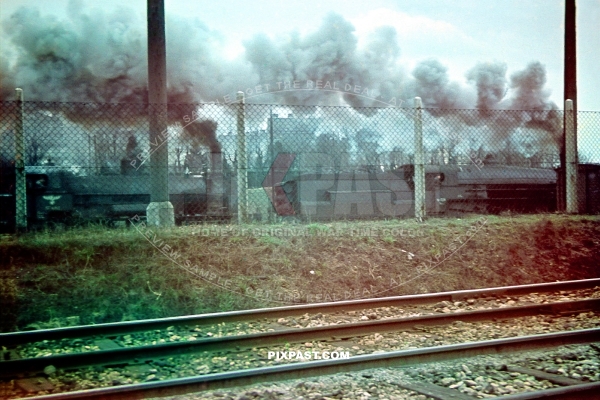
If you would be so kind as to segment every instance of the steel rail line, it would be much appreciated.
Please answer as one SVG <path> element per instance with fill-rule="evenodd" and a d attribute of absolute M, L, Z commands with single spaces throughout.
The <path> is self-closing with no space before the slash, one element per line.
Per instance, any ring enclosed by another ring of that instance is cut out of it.
<path fill-rule="evenodd" d="M 443 301 L 454 301 L 470 298 L 479 298 L 497 296 L 503 297 L 534 293 L 539 293 L 593 288 L 600 285 L 600 278 L 591 279 L 479 289 L 444 292 L 426 294 L 388 297 L 371 299 L 342 301 L 248 310 L 235 311 L 177 317 L 110 323 L 72 327 L 5 333 L 0 334 L 0 345 L 11 346 L 45 340 L 54 340 L 67 338 L 126 334 L 143 331 L 161 329 L 175 325 L 181 326 L 190 325 L 200 326 L 218 323 L 252 321 L 266 318 L 270 319 L 295 316 L 307 313 L 323 313 L 344 312 L 371 308 L 427 304 Z"/>
<path fill-rule="evenodd" d="M 564 302 L 472 311 L 373 321 L 362 322 L 298 329 L 293 329 L 234 336 L 228 336 L 180 342 L 66 354 L 44 357 L 10 360 L 0 362 L 0 377 L 12 377 L 20 373 L 30 373 L 39 372 L 49 365 L 59 368 L 72 368 L 95 365 L 113 366 L 127 364 L 133 360 L 138 361 L 209 351 L 236 350 L 287 343 L 296 343 L 319 340 L 338 340 L 375 333 L 390 332 L 408 329 L 417 326 L 445 325 L 455 321 L 472 322 L 546 314 L 575 313 L 600 310 L 600 299 L 591 299 L 569 302 Z"/>
<path fill-rule="evenodd" d="M 551 348 L 571 344 L 586 344 L 598 342 L 600 335 L 600 328 L 575 331 L 543 334 L 505 339 L 500 339 L 390 352 L 386 353 L 355 356 L 345 359 L 312 361 L 205 375 L 200 376 L 88 390 L 30 397 L 37 400 L 108 399 L 135 399 L 179 395 L 194 392 L 229 388 L 261 383 L 319 376 L 343 372 L 358 371 L 374 368 L 401 367 L 425 363 L 458 359 L 490 354 L 499 354 Z M 539 392 L 507 396 L 505 399 L 520 400 L 535 398 L 567 398 L 569 392 L 576 392 L 575 396 L 596 396 L 600 390 L 600 381 Z M 553 397 L 543 397 L 545 394 Z"/>
<path fill-rule="evenodd" d="M 592 383 L 589 383 L 564 387 L 549 389 L 537 392 L 522 393 L 500 397 L 501 400 L 532 400 L 536 399 L 559 400 L 579 400 L 584 399 L 589 400 L 600 399 L 600 382 L 596 382 Z"/>

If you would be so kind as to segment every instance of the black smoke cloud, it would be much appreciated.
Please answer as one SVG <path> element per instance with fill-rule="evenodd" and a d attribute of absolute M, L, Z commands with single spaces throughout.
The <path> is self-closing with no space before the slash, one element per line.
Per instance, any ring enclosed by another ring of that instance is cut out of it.
<path fill-rule="evenodd" d="M 337 92 L 285 90 L 272 92 L 249 98 L 247 102 L 311 105 L 350 105 L 363 116 L 370 116 L 377 112 L 373 107 L 384 106 L 392 99 L 403 100 L 411 107 L 413 96 L 420 96 L 433 116 L 446 115 L 438 110 L 462 108 L 475 108 L 486 112 L 498 109 L 525 110 L 518 118 L 512 118 L 509 131 L 523 124 L 555 134 L 560 126 L 546 87 L 546 71 L 541 63 L 533 62 L 523 70 L 512 74 L 508 83 L 505 64 L 498 62 L 476 64 L 465 76 L 468 85 L 450 81 L 447 68 L 441 61 L 433 59 L 423 60 L 408 74 L 402 66 L 401 47 L 393 27 L 379 27 L 368 36 L 359 40 L 351 23 L 338 14 L 330 13 L 316 31 L 303 35 L 296 31 L 275 39 L 261 33 L 244 42 L 245 52 L 234 60 L 223 55 L 224 38 L 201 21 L 167 15 L 168 100 L 170 104 L 222 101 L 224 95 L 260 85 L 286 81 L 309 81 L 338 82 L 339 87 L 360 87 L 359 94 L 341 90 Z M 44 101 L 142 104 L 147 102 L 147 64 L 145 19 L 125 7 L 109 13 L 99 10 L 85 11 L 79 2 L 70 2 L 66 19 L 41 14 L 36 8 L 22 8 L 1 23 L 13 54 L 2 52 L 11 58 L 2 57 L 0 100 L 13 99 L 15 86 L 23 87 L 26 99 Z M 193 113 L 194 106 L 169 107 L 170 118 L 173 122 Z M 138 113 L 143 116 L 147 110 L 137 106 Z M 480 118 L 491 118 L 489 113 L 480 113 Z"/>
<path fill-rule="evenodd" d="M 135 19 L 131 12 L 116 12 L 111 15 L 98 14 L 92 17 L 70 10 L 70 21 L 61 21 L 52 16 L 43 16 L 37 9 L 21 8 L 2 23 L 4 31 L 17 52 L 17 58 L 9 73 L 14 83 L 23 88 L 28 100 L 76 102 L 140 102 L 144 100 L 145 75 L 144 66 L 146 59 L 142 42 L 142 37 L 130 27 L 135 24 Z M 2 99 L 8 98 L 11 88 L 2 83 Z"/>
<path fill-rule="evenodd" d="M 325 17 L 321 26 L 314 32 L 304 35 L 294 31 L 275 40 L 262 33 L 244 42 L 245 55 L 233 60 L 223 57 L 224 38 L 200 21 L 167 15 L 168 90 L 170 102 L 207 102 L 258 84 L 288 81 L 337 81 L 342 87 L 345 83 L 368 90 L 363 96 L 345 93 L 343 100 L 355 107 L 374 106 L 377 101 L 386 101 L 394 97 L 409 99 L 416 95 L 421 96 L 425 105 L 431 108 L 471 108 L 488 109 L 501 108 L 538 109 L 548 104 L 545 70 L 541 63 L 532 63 L 525 70 L 512 74 L 510 86 L 514 96 L 508 107 L 505 97 L 507 91 L 506 64 L 498 62 L 478 64 L 466 74 L 467 81 L 475 85 L 477 102 L 472 105 L 473 89 L 449 80 L 447 67 L 435 59 L 422 60 L 409 75 L 401 67 L 400 48 L 394 28 L 387 26 L 377 28 L 368 36 L 359 42 L 351 23 L 338 14 L 332 13 Z M 28 100 L 86 102 L 141 103 L 146 101 L 147 64 L 145 20 L 127 8 L 120 8 L 109 14 L 96 9 L 86 14 L 79 2 L 70 2 L 67 20 L 41 14 L 36 8 L 22 8 L 1 23 L 15 56 L 10 63 L 3 57 L 1 67 L 2 84 L 0 91 L 2 99 L 10 99 L 16 84 L 24 89 Z M 317 104 L 324 101 L 323 93 L 290 91 L 276 94 L 280 102 L 298 104 Z"/>
<path fill-rule="evenodd" d="M 412 74 L 415 79 L 415 91 L 416 95 L 422 98 L 425 108 L 451 109 L 458 108 L 466 108 L 466 102 L 462 101 L 463 94 L 457 83 L 449 81 L 447 66 L 446 68 L 439 60 L 430 59 L 422 62 L 417 65 Z"/>
<path fill-rule="evenodd" d="M 260 77 L 261 83 L 284 82 L 298 81 L 303 82 L 320 80 L 339 83 L 348 82 L 355 68 L 355 62 L 357 39 L 353 32 L 355 28 L 338 14 L 329 14 L 318 30 L 303 37 L 297 32 L 292 32 L 288 36 L 274 40 L 264 35 L 258 35 L 244 43 L 246 51 L 246 57 Z M 285 90 L 276 96 L 286 104 L 312 104 L 320 102 L 319 98 L 324 97 L 322 92 Z"/>
<path fill-rule="evenodd" d="M 520 120 L 526 127 L 538 129 L 548 132 L 552 135 L 556 143 L 559 143 L 562 131 L 562 116 L 556 104 L 549 100 L 550 92 L 545 86 L 546 82 L 546 71 L 544 65 L 539 62 L 531 62 L 524 70 L 516 72 L 511 75 L 510 87 L 515 92 L 510 103 L 510 109 L 517 110 L 527 110 L 527 112 L 520 113 Z"/>
<path fill-rule="evenodd" d="M 505 63 L 496 61 L 492 63 L 479 63 L 466 74 L 468 81 L 475 84 L 477 92 L 477 102 L 476 107 L 480 110 L 487 110 L 497 108 L 500 102 L 506 94 L 507 90 L 507 81 L 506 77 L 507 67 Z"/>
<path fill-rule="evenodd" d="M 288 104 L 312 104 L 333 105 L 348 104 L 364 114 L 369 115 L 373 112 L 363 107 L 384 106 L 386 102 L 395 97 L 399 100 L 403 83 L 406 78 L 398 64 L 400 53 L 396 32 L 392 27 L 379 27 L 367 37 L 365 43 L 361 45 L 354 32 L 354 27 L 340 15 L 332 13 L 325 17 L 322 25 L 318 30 L 303 37 L 296 31 L 283 38 L 272 39 L 262 33 L 245 42 L 246 56 L 262 82 L 285 82 L 298 81 L 304 83 L 308 81 L 337 82 L 338 93 L 327 96 L 321 91 L 286 91 L 266 96 L 273 101 L 282 100 Z M 353 88 L 349 92 L 342 88 Z M 355 90 L 359 93 L 350 93 Z"/>
<path fill-rule="evenodd" d="M 28 101 L 121 103 L 146 103 L 148 98 L 147 91 L 147 53 L 145 20 L 127 8 L 120 8 L 111 13 L 95 10 L 85 13 L 78 2 L 69 3 L 68 18 L 61 20 L 53 16 L 43 15 L 35 8 L 21 8 L 2 22 L 2 27 L 15 54 L 11 64 L 3 61 L 0 94 L 2 100 L 13 99 L 15 84 L 22 88 Z M 244 87 L 257 80 L 248 63 L 242 60 L 228 60 L 221 55 L 223 38 L 198 20 L 189 20 L 167 15 L 168 103 L 187 103 L 211 101 L 235 87 Z"/>
<path fill-rule="evenodd" d="M 346 92 L 344 100 L 354 107 L 365 107 L 382 106 L 369 98 L 376 98 L 383 102 L 388 102 L 392 99 L 399 98 L 406 79 L 403 70 L 399 67 L 398 62 L 400 55 L 400 47 L 397 41 L 397 34 L 394 28 L 387 26 L 379 27 L 366 38 L 366 42 L 362 49 L 358 52 L 353 74 L 350 75 L 349 83 L 352 87 L 361 86 L 372 91 L 365 96 L 355 96 Z"/>
<path fill-rule="evenodd" d="M 202 145 L 209 147 L 210 151 L 213 153 L 221 153 L 221 147 L 216 137 L 217 123 L 211 120 L 204 120 L 200 121 L 196 120 L 187 125 L 183 133 L 183 139 L 189 141 L 195 150 Z"/>
<path fill-rule="evenodd" d="M 511 75 L 511 81 L 510 85 L 514 92 L 513 100 L 511 103 L 511 108 L 521 110 L 544 110 L 552 106 L 548 99 L 550 94 L 549 90 L 545 88 L 546 80 L 546 71 L 544 65 L 539 62 L 531 62 L 524 70 L 516 72 Z"/>

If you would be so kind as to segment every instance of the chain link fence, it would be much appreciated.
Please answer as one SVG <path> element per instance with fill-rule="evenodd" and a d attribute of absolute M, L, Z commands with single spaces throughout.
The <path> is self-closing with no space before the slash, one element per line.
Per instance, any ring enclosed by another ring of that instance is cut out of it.
<path fill-rule="evenodd" d="M 149 105 L 81 103 L 3 102 L 0 110 L 1 218 L 2 231 L 13 231 L 25 217 L 27 226 L 37 223 L 74 223 L 92 220 L 117 221 L 143 216 L 152 198 L 152 184 L 157 168 L 168 168 L 169 197 L 178 223 L 205 221 L 278 221 L 284 218 L 311 220 L 408 217 L 414 215 L 415 109 L 398 107 L 362 108 L 335 106 L 300 106 L 249 104 L 183 104 L 167 106 L 168 129 L 150 140 L 148 125 Z M 424 109 L 422 119 L 427 216 L 471 212 L 485 213 L 555 211 L 557 194 L 562 189 L 558 177 L 561 170 L 560 153 L 563 131 L 563 111 L 479 110 L 454 110 Z M 599 213 L 600 112 L 579 112 L 577 116 L 579 160 L 579 212 Z M 156 166 L 151 157 L 155 150 L 164 145 L 168 150 L 168 165 Z M 20 181 L 26 184 L 26 196 L 19 194 Z"/>

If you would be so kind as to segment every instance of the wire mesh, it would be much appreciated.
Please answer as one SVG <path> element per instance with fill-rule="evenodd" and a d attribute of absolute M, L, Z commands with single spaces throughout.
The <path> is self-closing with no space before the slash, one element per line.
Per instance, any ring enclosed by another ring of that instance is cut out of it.
<path fill-rule="evenodd" d="M 169 104 L 167 112 L 167 130 L 150 140 L 147 115 L 156 111 L 148 104 L 62 103 L 30 102 L 23 103 L 23 137 L 27 195 L 18 208 L 16 202 L 18 102 L 5 101 L 0 112 L 1 209 L 2 231 L 14 231 L 18 210 L 26 208 L 27 223 L 74 223 L 91 220 L 112 221 L 144 216 L 147 205 L 152 201 L 151 184 L 159 168 L 168 169 L 168 190 L 178 224 L 205 221 L 278 221 L 286 217 L 300 220 L 409 217 L 415 210 L 411 208 L 414 153 L 414 109 L 397 107 L 361 108 L 334 106 L 303 106 L 256 104 Z M 423 141 L 426 170 L 426 207 L 428 215 L 474 212 L 482 213 L 555 211 L 557 194 L 561 189 L 558 178 L 564 114 L 558 110 L 423 110 Z M 579 112 L 577 116 L 579 159 L 579 212 L 599 213 L 600 112 Z M 168 165 L 156 165 L 151 156 L 160 148 L 167 148 Z M 245 153 L 241 153 L 240 138 L 245 140 Z M 248 181 L 237 180 L 241 173 Z M 239 165 L 245 155 L 246 165 Z M 243 116 L 243 132 L 239 127 Z"/>

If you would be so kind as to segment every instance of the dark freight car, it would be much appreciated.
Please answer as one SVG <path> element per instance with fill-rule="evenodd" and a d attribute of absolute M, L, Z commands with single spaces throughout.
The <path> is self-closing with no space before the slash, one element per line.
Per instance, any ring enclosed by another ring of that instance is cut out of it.
<path fill-rule="evenodd" d="M 426 196 L 425 201 L 427 213 L 431 215 L 472 212 L 498 212 L 506 210 L 521 212 L 554 211 L 556 207 L 556 172 L 552 170 L 492 165 L 479 168 L 477 166 L 429 165 L 425 167 Z M 296 214 L 309 219 L 351 219 L 414 216 L 414 198 L 413 165 L 405 165 L 394 171 L 384 172 L 375 170 L 316 174 L 303 174 L 284 183 L 283 186 L 294 208 Z"/>
<path fill-rule="evenodd" d="M 277 210 L 288 210 L 298 218 L 313 220 L 398 218 L 414 216 L 413 165 L 404 165 L 393 171 L 383 171 L 376 169 L 339 172 L 305 173 L 281 183 L 283 190 L 274 201 L 291 207 L 278 207 Z M 429 165 L 425 166 L 426 202 L 427 215 L 457 215 L 465 213 L 496 213 L 508 210 L 519 212 L 547 212 L 556 210 L 557 172 L 549 169 L 527 168 L 492 164 L 483 166 Z M 27 167 L 27 213 L 30 226 L 47 222 L 66 223 L 80 221 L 109 220 L 126 220 L 136 215 L 144 216 L 150 200 L 150 175 L 146 173 L 81 176 L 74 172 L 60 167 L 45 166 L 41 167 Z M 169 192 L 177 223 L 202 220 L 230 220 L 234 215 L 236 196 L 235 185 L 224 181 L 221 172 L 204 175 L 174 174 L 169 175 Z M 600 165 L 580 165 L 579 184 L 580 212 L 600 214 Z M 14 168 L 3 168 L 0 177 L 1 229 L 5 232 L 13 232 L 15 227 Z"/>

